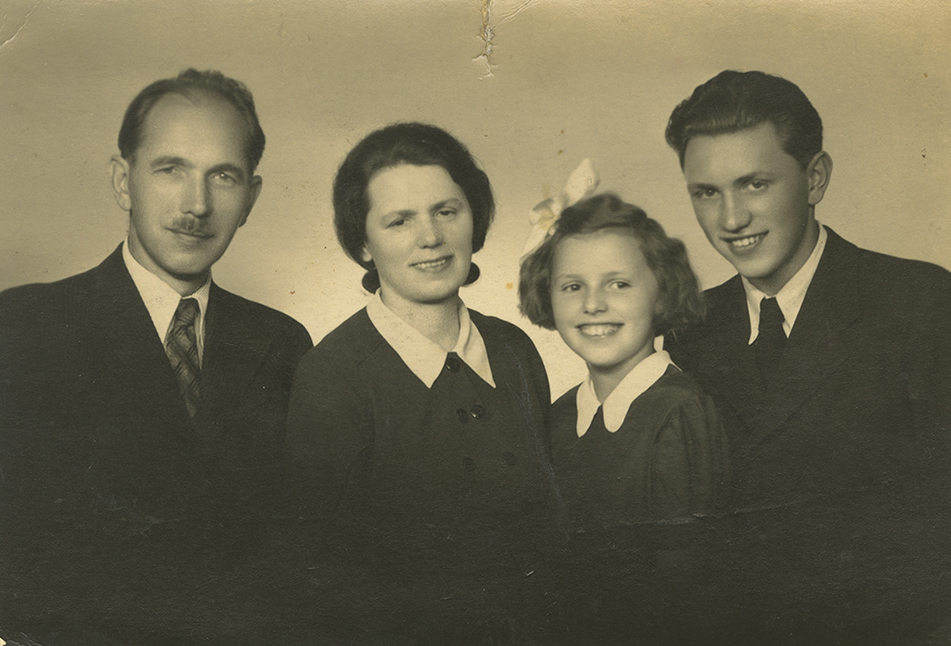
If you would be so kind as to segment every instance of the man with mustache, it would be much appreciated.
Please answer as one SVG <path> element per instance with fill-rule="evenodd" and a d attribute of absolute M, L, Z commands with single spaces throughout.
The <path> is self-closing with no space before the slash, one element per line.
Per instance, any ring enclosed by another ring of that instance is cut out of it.
<path fill-rule="evenodd" d="M 119 206 L 129 212 L 129 236 L 99 267 L 55 283 L 20 286 L 0 294 L 0 487 L 1 626 L 65 644 L 181 643 L 225 634 L 233 617 L 213 616 L 195 599 L 222 577 L 256 558 L 274 514 L 285 430 L 285 412 L 295 365 L 312 343 L 304 327 L 286 315 L 227 292 L 212 281 L 211 269 L 250 214 L 263 182 L 254 172 L 266 143 L 247 87 L 217 72 L 189 70 L 147 86 L 129 105 L 119 135 L 119 153 L 111 161 L 112 186 Z"/>
<path fill-rule="evenodd" d="M 950 570 L 946 544 L 951 513 L 951 324 L 951 273 L 940 267 L 859 249 L 816 220 L 815 211 L 831 181 L 832 159 L 823 149 L 821 117 L 798 86 L 784 79 L 758 72 L 725 71 L 700 86 L 672 112 L 665 136 L 678 155 L 697 220 L 713 247 L 735 267 L 739 275 L 706 292 L 709 310 L 705 323 L 667 344 L 675 363 L 695 377 L 718 406 L 730 438 L 733 485 L 732 516 L 710 524 L 720 528 L 721 546 L 707 551 L 718 572 L 704 592 L 701 610 L 736 631 L 734 643 L 807 644 L 916 644 L 943 617 Z M 714 599 L 729 599 L 728 607 L 709 612 Z"/>

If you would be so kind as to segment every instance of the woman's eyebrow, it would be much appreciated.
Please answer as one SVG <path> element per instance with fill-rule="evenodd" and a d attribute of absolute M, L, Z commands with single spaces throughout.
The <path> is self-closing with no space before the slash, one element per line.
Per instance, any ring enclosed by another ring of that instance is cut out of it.
<path fill-rule="evenodd" d="M 448 206 L 450 206 L 458 208 L 462 206 L 463 204 L 462 200 L 455 198 L 450 198 L 438 202 L 431 207 L 431 211 L 436 211 Z"/>

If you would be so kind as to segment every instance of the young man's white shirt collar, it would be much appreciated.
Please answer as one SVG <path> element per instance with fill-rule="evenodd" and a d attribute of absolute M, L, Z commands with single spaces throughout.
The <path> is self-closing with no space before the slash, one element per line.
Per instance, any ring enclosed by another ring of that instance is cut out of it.
<path fill-rule="evenodd" d="M 807 292 L 822 256 L 828 237 L 825 227 L 817 223 L 819 230 L 818 239 L 812 253 L 803 265 L 791 279 L 782 287 L 775 297 L 784 317 L 783 328 L 787 338 L 789 337 Z M 754 286 L 743 276 L 742 281 L 746 294 L 751 330 L 749 345 L 757 339 L 759 325 L 761 300 L 769 296 Z"/>
<path fill-rule="evenodd" d="M 409 368 L 430 389 L 444 367 L 448 353 L 393 312 L 383 303 L 378 290 L 371 298 L 367 306 L 367 312 L 373 325 Z M 496 388 L 483 339 L 475 324 L 471 322 L 468 310 L 460 299 L 459 310 L 459 337 L 453 350 L 476 374 L 494 388 Z"/>
<path fill-rule="evenodd" d="M 194 298 L 199 304 L 199 314 L 196 324 L 196 336 L 198 349 L 199 365 L 202 361 L 204 341 L 204 322 L 209 300 L 211 277 L 195 292 L 187 297 L 183 297 L 160 278 L 141 265 L 132 255 L 126 239 L 122 247 L 123 259 L 133 281 L 149 313 L 158 336 L 164 344 L 176 310 L 180 301 L 184 298 Z"/>
<path fill-rule="evenodd" d="M 645 358 L 633 368 L 610 394 L 602 404 L 598 399 L 590 376 L 579 386 L 576 397 L 577 413 L 576 431 L 579 438 L 587 432 L 599 407 L 603 407 L 604 424 L 607 430 L 612 433 L 616 432 L 623 422 L 632 403 L 662 376 L 673 363 L 667 351 L 658 351 Z"/>

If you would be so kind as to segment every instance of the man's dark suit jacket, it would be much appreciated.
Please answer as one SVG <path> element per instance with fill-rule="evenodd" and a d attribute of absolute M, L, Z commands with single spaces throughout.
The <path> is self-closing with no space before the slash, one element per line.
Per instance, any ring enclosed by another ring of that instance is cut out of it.
<path fill-rule="evenodd" d="M 0 626 L 37 631 L 52 643 L 158 643 L 194 631 L 225 635 L 228 617 L 212 617 L 193 599 L 225 573 L 254 558 L 277 510 L 274 504 L 284 443 L 286 407 L 296 363 L 312 343 L 306 330 L 289 316 L 231 294 L 212 283 L 206 318 L 199 412 L 191 419 L 152 320 L 124 264 L 120 247 L 95 269 L 55 283 L 21 286 L 0 294 L 0 492 L 0 559 L 2 563 Z"/>
<path fill-rule="evenodd" d="M 719 544 L 720 580 L 709 583 L 698 611 L 737 617 L 737 632 L 761 643 L 915 643 L 909 631 L 925 628 L 939 616 L 951 571 L 948 567 L 951 453 L 951 274 L 941 267 L 860 250 L 829 230 L 828 242 L 775 373 L 761 379 L 749 344 L 750 326 L 744 289 L 739 275 L 706 293 L 709 309 L 705 324 L 666 344 L 678 366 L 693 375 L 718 406 L 730 438 L 734 514 L 719 521 Z"/>

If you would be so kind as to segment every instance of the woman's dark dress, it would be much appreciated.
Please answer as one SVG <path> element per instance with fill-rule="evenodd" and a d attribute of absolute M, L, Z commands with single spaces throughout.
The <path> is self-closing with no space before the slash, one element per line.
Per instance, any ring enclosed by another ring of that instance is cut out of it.
<path fill-rule="evenodd" d="M 452 352 L 432 387 L 428 389 L 377 331 L 364 308 L 342 324 L 305 356 L 296 375 L 289 412 L 288 439 L 297 485 L 294 497 L 298 513 L 313 531 L 313 580 L 325 593 L 322 600 L 332 604 L 331 618 L 376 640 L 401 643 L 463 639 L 466 635 L 509 633 L 514 623 L 526 628 L 539 622 L 526 616 L 550 546 L 566 533 L 563 514 L 553 481 L 545 431 L 549 392 L 544 366 L 529 338 L 514 325 L 470 311 L 471 319 L 483 338 L 497 388 L 491 387 Z"/>

